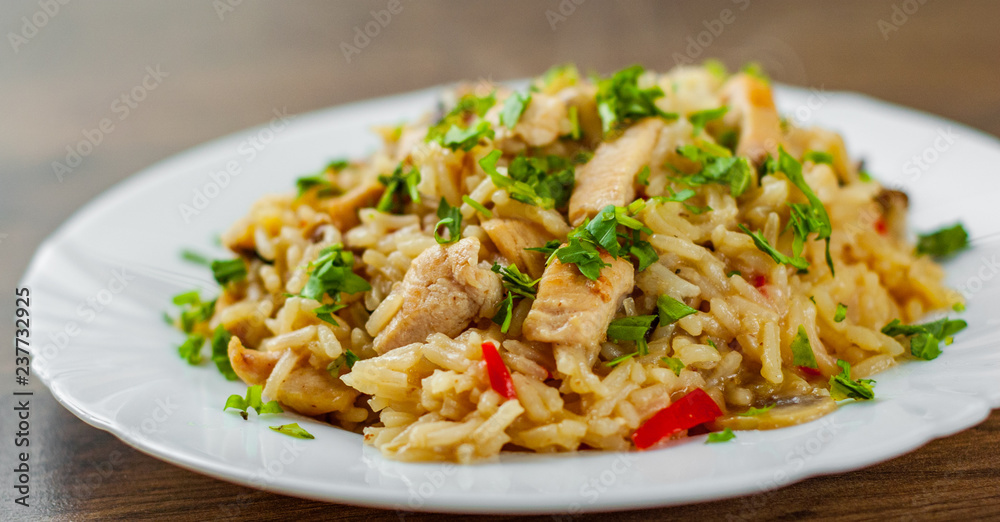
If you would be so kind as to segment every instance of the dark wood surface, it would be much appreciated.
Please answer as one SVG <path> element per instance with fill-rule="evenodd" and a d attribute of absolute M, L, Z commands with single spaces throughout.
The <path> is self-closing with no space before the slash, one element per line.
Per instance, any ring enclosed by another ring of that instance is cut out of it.
<path fill-rule="evenodd" d="M 0 173 L 0 289 L 9 296 L 39 243 L 82 204 L 140 169 L 201 142 L 267 121 L 276 107 L 292 113 L 463 79 L 505 79 L 537 74 L 554 62 L 574 61 L 586 69 L 607 72 L 634 62 L 665 70 L 686 53 L 718 57 L 733 66 L 752 59 L 762 62 L 777 80 L 829 90 L 854 90 L 951 118 L 995 135 L 1000 133 L 1000 3 L 932 0 L 827 2 L 715 0 L 695 3 L 563 1 L 564 19 L 557 0 L 510 2 L 439 2 L 402 0 L 402 8 L 348 63 L 341 46 L 390 2 L 242 2 L 220 16 L 209 1 L 143 1 L 69 2 L 56 15 L 41 17 L 37 0 L 5 1 L 0 27 L 6 35 L 0 46 Z M 306 501 L 262 492 L 208 478 L 148 457 L 72 416 L 36 380 L 32 414 L 31 508 L 13 506 L 9 470 L 2 473 L 0 519 L 131 519 L 158 517 L 200 521 L 224 516 L 223 506 L 239 505 L 241 517 L 280 520 L 314 517 L 337 519 L 395 519 L 399 513 Z M 849 519 L 966 519 L 1000 515 L 1000 412 L 978 427 L 930 444 L 910 454 L 861 471 L 812 479 L 763 495 L 667 509 L 618 513 L 613 518 L 746 519 L 844 518 Z M 114 98 L 140 84 L 147 68 L 158 66 L 167 75 L 61 183 L 50 164 L 65 157 L 65 148 L 113 113 Z M 0 357 L 0 470 L 13 469 L 12 356 Z M 9 40 L 34 16 L 46 23 L 16 46 Z M 12 316 L 13 298 L 0 301 L 3 316 Z M 12 338 L 12 323 L 0 323 L 0 338 Z M 732 23 L 715 22 L 729 8 Z M 405 518 L 438 518 L 433 515 L 409 514 Z"/>

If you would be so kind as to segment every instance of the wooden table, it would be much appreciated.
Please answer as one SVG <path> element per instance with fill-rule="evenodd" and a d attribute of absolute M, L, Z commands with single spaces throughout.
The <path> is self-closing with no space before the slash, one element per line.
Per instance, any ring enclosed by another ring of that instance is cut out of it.
<path fill-rule="evenodd" d="M 375 39 L 354 41 L 356 30 L 375 20 L 370 12 L 388 9 L 388 0 L 349 3 L 203 1 L 68 3 L 52 16 L 41 14 L 37 0 L 6 1 L 0 29 L 22 35 L 23 42 L 0 47 L 0 103 L 4 135 L 0 143 L 0 288 L 10 293 L 39 242 L 83 203 L 141 168 L 207 140 L 268 120 L 275 107 L 298 113 L 332 105 L 462 79 L 503 79 L 538 74 L 553 63 L 568 61 L 605 73 L 635 62 L 660 70 L 673 66 L 678 55 L 717 56 L 733 67 L 752 58 L 762 62 L 777 80 L 829 90 L 854 90 L 948 117 L 996 135 L 1000 131 L 1000 2 L 891 0 L 839 2 L 716 0 L 699 3 L 563 1 L 543 0 L 501 3 L 401 1 L 402 10 L 387 19 Z M 265 493 L 211 479 L 147 457 L 72 416 L 36 380 L 32 419 L 32 508 L 15 510 L 5 478 L 0 517 L 77 519 L 168 517 L 184 521 L 221 517 L 220 505 L 239 502 L 246 517 L 284 520 L 310 516 L 343 519 L 397 518 L 397 513 L 307 501 Z M 981 425 L 897 459 L 861 471 L 812 479 L 765 495 L 676 508 L 615 514 L 615 518 L 762 519 L 814 517 L 955 519 L 1000 515 L 1000 412 Z M 165 76 L 61 183 L 50 166 L 105 117 L 123 115 L 116 98 L 140 85 L 148 67 L 160 66 Z M 0 469 L 12 470 L 11 423 L 12 357 L 0 358 L 3 430 Z M 2 299 L 3 316 L 11 318 L 13 299 Z M 35 32 L 20 17 L 45 21 Z M 0 329 L 9 340 L 12 326 L 5 319 Z"/>

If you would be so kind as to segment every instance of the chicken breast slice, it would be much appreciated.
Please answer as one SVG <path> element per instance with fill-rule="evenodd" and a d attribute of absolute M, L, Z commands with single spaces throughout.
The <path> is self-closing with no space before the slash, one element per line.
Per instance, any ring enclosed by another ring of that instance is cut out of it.
<path fill-rule="evenodd" d="M 503 219 L 497 218 L 484 221 L 481 225 L 504 258 L 513 263 L 523 272 L 528 274 L 533 279 L 540 277 L 545 269 L 545 256 L 539 252 L 524 250 L 528 248 L 542 247 L 548 241 L 556 238 L 539 225 L 522 219 Z"/>
<path fill-rule="evenodd" d="M 768 84 L 758 78 L 745 74 L 738 74 L 731 78 L 722 88 L 722 99 L 730 108 L 726 118 L 727 123 L 736 124 L 740 130 L 736 153 L 740 156 L 745 156 L 758 165 L 763 162 L 768 154 L 777 157 L 779 145 L 783 144 L 783 140 L 780 119 L 774 103 L 772 90 Z"/>
<path fill-rule="evenodd" d="M 612 266 L 602 269 L 600 278 L 594 281 L 583 276 L 576 266 L 555 261 L 546 268 L 539 284 L 537 296 L 522 326 L 522 331 L 527 340 L 572 345 L 591 345 L 599 342 L 605 338 L 608 325 L 624 299 L 634 288 L 634 269 L 630 261 L 625 258 L 614 259 L 608 253 L 602 253 L 602 259 Z"/>
<path fill-rule="evenodd" d="M 533 93 L 531 99 L 514 128 L 515 132 L 520 135 L 527 145 L 538 147 L 552 143 L 561 135 L 569 131 L 563 127 L 567 120 L 567 106 L 560 98 L 540 93 Z"/>
<path fill-rule="evenodd" d="M 321 208 L 330 216 L 332 224 L 343 233 L 361 223 L 357 212 L 361 209 L 374 206 L 381 197 L 385 187 L 380 183 L 368 183 L 359 186 L 339 196 L 323 201 Z"/>
<path fill-rule="evenodd" d="M 576 171 L 576 186 L 569 202 L 569 219 L 575 225 L 579 225 L 586 218 L 595 216 L 607 205 L 625 206 L 633 201 L 636 195 L 634 184 L 637 173 L 650 162 L 653 148 L 664 123 L 660 118 L 648 118 L 637 123 L 624 132 L 622 136 L 613 141 L 605 142 L 598 146 L 592 159 Z"/>
<path fill-rule="evenodd" d="M 440 332 L 450 337 L 454 337 L 461 333 L 471 321 L 479 317 L 492 317 L 501 298 L 502 288 L 500 277 L 487 267 L 478 265 L 480 241 L 471 236 L 449 246 L 436 245 L 426 250 L 414 259 L 402 282 L 393 289 L 392 294 L 400 294 L 402 298 L 401 308 L 374 340 L 374 350 L 380 354 L 416 342 L 423 342 L 431 333 Z"/>

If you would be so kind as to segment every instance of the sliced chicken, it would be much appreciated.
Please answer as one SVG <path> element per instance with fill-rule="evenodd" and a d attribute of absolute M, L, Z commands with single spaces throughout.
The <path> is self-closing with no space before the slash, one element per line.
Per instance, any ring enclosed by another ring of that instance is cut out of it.
<path fill-rule="evenodd" d="M 755 163 L 760 164 L 766 159 L 767 153 L 777 158 L 779 145 L 783 143 L 780 119 L 775 106 L 771 87 L 762 80 L 746 74 L 739 74 L 732 77 L 722 88 L 722 99 L 730 108 L 726 118 L 727 122 L 736 124 L 740 130 L 736 153 L 740 156 L 747 156 Z"/>
<path fill-rule="evenodd" d="M 558 97 L 535 92 L 514 128 L 515 132 L 520 135 L 527 145 L 538 147 L 547 145 L 555 141 L 561 135 L 568 131 L 562 127 L 567 118 L 567 105 Z"/>
<path fill-rule="evenodd" d="M 555 261 L 546 268 L 539 284 L 537 297 L 523 323 L 522 330 L 527 340 L 575 345 L 592 345 L 604 339 L 609 324 L 627 294 L 632 291 L 634 284 L 634 269 L 630 261 L 625 258 L 614 259 L 608 253 L 602 253 L 602 259 L 612 266 L 603 268 L 599 280 L 592 281 L 581 274 L 576 266 Z"/>
<path fill-rule="evenodd" d="M 283 405 L 305 415 L 315 416 L 337 411 L 343 410 L 354 402 L 359 393 L 325 370 L 305 365 L 293 369 L 279 386 L 276 399 Z M 238 337 L 233 336 L 228 347 L 228 355 L 232 366 L 236 374 L 249 385 L 264 385 L 282 354 L 282 351 L 258 351 L 245 348 Z"/>
<path fill-rule="evenodd" d="M 360 209 L 374 206 L 381 197 L 385 187 L 379 183 L 368 183 L 359 186 L 337 197 L 321 201 L 321 208 L 330 216 L 332 224 L 342 232 L 354 227 L 359 223 L 358 210 Z"/>
<path fill-rule="evenodd" d="M 515 263 L 518 268 L 534 279 L 541 276 L 545 268 L 546 257 L 540 252 L 524 250 L 528 248 L 542 247 L 548 240 L 556 239 L 541 226 L 535 223 L 519 219 L 497 219 L 489 219 L 481 224 L 483 228 L 502 255 L 511 262 Z"/>
<path fill-rule="evenodd" d="M 637 123 L 624 132 L 622 136 L 613 141 L 602 143 L 597 149 L 592 159 L 576 171 L 576 186 L 569 202 L 569 219 L 574 225 L 578 225 L 586 218 L 595 216 L 607 205 L 625 206 L 633 201 L 636 195 L 635 186 L 635 178 L 638 172 L 650 162 L 653 148 L 664 123 L 660 118 L 648 118 Z"/>
<path fill-rule="evenodd" d="M 427 249 L 414 259 L 401 284 L 397 285 L 391 293 L 403 296 L 401 308 L 382 331 L 374 338 L 374 349 L 380 354 L 416 342 L 423 342 L 431 333 L 440 332 L 450 337 L 460 334 L 470 322 L 478 317 L 492 317 L 501 298 L 502 288 L 500 277 L 487 267 L 478 265 L 479 240 L 471 236 L 447 247 L 438 245 Z"/>

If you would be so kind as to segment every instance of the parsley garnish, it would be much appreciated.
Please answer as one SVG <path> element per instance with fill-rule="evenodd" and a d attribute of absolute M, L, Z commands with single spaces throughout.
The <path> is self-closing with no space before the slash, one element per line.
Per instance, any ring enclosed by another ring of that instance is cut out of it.
<path fill-rule="evenodd" d="M 567 109 L 571 127 L 569 138 L 575 140 L 579 140 L 582 136 L 582 131 L 579 120 L 578 109 L 574 104 Z"/>
<path fill-rule="evenodd" d="M 339 243 L 322 250 L 316 260 L 309 264 L 311 271 L 309 279 L 299 295 L 322 303 L 325 295 L 331 297 L 333 301 L 333 305 L 323 305 L 313 310 L 318 318 L 334 325 L 338 325 L 332 314 L 345 306 L 340 304 L 341 293 L 347 293 L 351 294 L 370 290 L 371 286 L 365 279 L 353 272 L 354 256 L 352 252 L 343 250 L 343 245 Z"/>
<path fill-rule="evenodd" d="M 874 395 L 873 386 L 876 381 L 869 379 L 859 379 L 855 381 L 851 379 L 850 365 L 847 361 L 837 360 L 837 365 L 841 367 L 841 373 L 830 378 L 831 396 L 834 400 L 838 401 L 843 400 L 848 398 L 860 400 L 869 400 L 874 399 Z"/>
<path fill-rule="evenodd" d="M 474 126 L 470 126 L 464 129 L 454 125 L 447 131 L 442 140 L 442 144 L 455 151 L 459 150 L 468 151 L 477 145 L 483 139 L 491 139 L 496 135 L 489 122 L 485 120 L 481 120 Z"/>
<path fill-rule="evenodd" d="M 192 263 L 207 266 L 211 266 L 211 261 L 200 253 L 190 250 L 184 249 L 186 250 L 182 250 L 181 255 L 182 259 Z"/>
<path fill-rule="evenodd" d="M 657 319 L 657 315 L 644 315 L 640 316 L 633 316 L 621 318 L 611 321 L 606 332 L 609 339 L 621 341 L 632 341 L 636 342 L 638 355 L 646 355 L 649 353 L 646 338 L 654 323 Z"/>
<path fill-rule="evenodd" d="M 773 404 L 760 408 L 751 407 L 747 411 L 736 414 L 739 416 L 748 417 L 753 416 L 757 416 L 767 412 L 776 406 Z"/>
<path fill-rule="evenodd" d="M 550 94 L 558 91 L 566 87 L 572 86 L 577 84 L 579 80 L 579 72 L 576 66 L 570 63 L 551 66 L 532 87 L 535 90 L 541 90 Z"/>
<path fill-rule="evenodd" d="M 699 215 L 707 211 L 711 211 L 713 209 L 709 206 L 700 207 L 686 203 L 687 200 L 696 195 L 695 191 L 691 189 L 685 189 L 675 193 L 673 190 L 668 187 L 667 189 L 671 195 L 669 196 L 658 196 L 650 198 L 652 200 L 660 203 L 675 202 L 682 203 L 686 209 L 694 214 Z"/>
<path fill-rule="evenodd" d="M 796 336 L 792 339 L 791 348 L 793 356 L 793 365 L 800 367 L 804 367 L 812 369 L 818 369 L 818 364 L 816 359 L 806 332 L 803 325 L 799 325 Z"/>
<path fill-rule="evenodd" d="M 683 157 L 700 164 L 700 170 L 696 173 L 684 176 L 681 181 L 686 184 L 695 186 L 710 183 L 715 183 L 729 186 L 731 196 L 735 198 L 740 196 L 749 188 L 752 178 L 753 170 L 747 158 L 732 156 L 730 150 L 703 142 L 701 146 L 691 145 L 678 146 L 677 153 Z"/>
<path fill-rule="evenodd" d="M 212 360 L 216 365 L 221 374 L 228 380 L 234 381 L 239 379 L 233 368 L 228 356 L 228 346 L 232 336 L 224 327 L 220 324 L 213 333 L 211 341 Z"/>
<path fill-rule="evenodd" d="M 968 247 L 968 235 L 962 224 L 960 223 L 951 227 L 943 228 L 932 233 L 918 235 L 918 241 L 916 249 L 917 254 L 928 254 L 938 258 L 946 258 Z"/>
<path fill-rule="evenodd" d="M 481 118 L 496 102 L 495 93 L 491 93 L 484 97 L 478 97 L 473 94 L 468 94 L 462 97 L 453 109 L 434 125 L 429 128 L 425 141 L 430 142 L 435 141 L 442 142 L 447 134 L 452 128 L 465 129 L 468 118 L 474 116 Z"/>
<path fill-rule="evenodd" d="M 480 203 L 474 200 L 467 195 L 462 195 L 462 201 L 470 206 L 484 217 L 488 219 L 493 219 L 493 213 Z"/>
<path fill-rule="evenodd" d="M 317 317 L 317 318 L 334 326 L 339 326 L 339 324 L 336 320 L 333 314 L 342 309 L 346 308 L 346 304 L 336 303 L 321 306 L 313 310 Z"/>
<path fill-rule="evenodd" d="M 812 150 L 807 152 L 803 156 L 803 161 L 810 161 L 816 164 L 827 164 L 832 166 L 834 159 L 832 154 L 825 152 Z"/>
<path fill-rule="evenodd" d="M 301 177 L 296 180 L 297 193 L 297 197 L 301 197 L 306 192 L 315 187 L 321 187 L 317 192 L 317 196 L 324 197 L 340 194 L 340 189 L 330 182 L 327 174 L 342 170 L 348 166 L 347 160 L 336 160 L 329 163 L 320 173 L 308 176 Z"/>
<path fill-rule="evenodd" d="M 242 258 L 238 258 L 230 260 L 220 260 L 212 261 L 210 266 L 213 273 L 213 277 L 220 285 L 224 286 L 232 282 L 236 282 L 244 280 L 247 274 L 246 264 Z"/>
<path fill-rule="evenodd" d="M 642 167 L 637 175 L 637 181 L 640 185 L 647 186 L 649 185 L 649 177 L 651 173 L 650 168 L 648 165 Z"/>
<path fill-rule="evenodd" d="M 557 240 L 551 240 L 546 242 L 545 246 L 539 247 L 525 248 L 526 251 L 532 251 L 539 252 L 544 254 L 546 258 L 550 258 L 554 252 L 556 252 L 561 247 L 561 242 Z"/>
<path fill-rule="evenodd" d="M 682 302 L 671 297 L 668 295 L 664 294 L 657 297 L 657 307 L 659 320 L 661 325 L 666 325 L 671 324 L 682 318 L 692 314 L 697 313 L 697 310 L 688 306 Z"/>
<path fill-rule="evenodd" d="M 500 120 L 501 124 L 510 129 L 514 128 L 532 98 L 530 93 L 524 93 L 514 92 L 506 99 L 500 114 Z"/>
<path fill-rule="evenodd" d="M 642 118 L 655 116 L 669 120 L 677 118 L 677 114 L 667 113 L 655 106 L 655 100 L 665 95 L 662 89 L 656 85 L 643 89 L 639 88 L 638 79 L 644 72 L 644 68 L 639 65 L 634 65 L 617 72 L 612 76 L 599 82 L 596 100 L 604 134 L 606 135 L 621 129 Z"/>
<path fill-rule="evenodd" d="M 533 280 L 527 275 L 521 272 L 516 265 L 512 264 L 505 268 L 495 262 L 491 268 L 493 272 L 501 275 L 502 284 L 508 295 L 500 304 L 498 311 L 492 319 L 494 323 L 501 325 L 501 333 L 508 333 L 513 309 L 513 300 L 515 295 L 522 298 L 535 299 L 537 291 L 536 287 L 540 279 Z"/>
<path fill-rule="evenodd" d="M 749 62 L 742 67 L 741 72 L 751 76 L 765 83 L 770 83 L 770 79 L 759 62 Z"/>
<path fill-rule="evenodd" d="M 706 440 L 706 444 L 711 443 L 717 443 L 726 442 L 735 438 L 736 437 L 734 433 L 731 429 L 727 427 L 722 432 L 717 432 L 709 433 Z"/>
<path fill-rule="evenodd" d="M 514 159 L 507 168 L 507 177 L 498 171 L 496 165 L 502 154 L 500 150 L 494 150 L 478 162 L 490 177 L 494 185 L 507 191 L 514 200 L 548 209 L 564 207 L 568 202 L 575 184 L 574 168 L 570 162 L 558 156 L 551 155 L 544 158 L 528 157 L 521 155 Z"/>
<path fill-rule="evenodd" d="M 460 235 L 462 216 L 459 207 L 452 207 L 442 196 L 437 211 L 437 215 L 440 219 L 435 226 L 434 231 L 434 237 L 438 244 L 449 244 L 458 241 Z M 438 230 L 443 226 L 448 230 L 449 234 L 447 239 L 438 234 Z"/>
<path fill-rule="evenodd" d="M 205 340 L 204 336 L 197 334 L 189 334 L 185 340 L 178 348 L 179 355 L 191 365 L 197 365 L 201 363 L 201 350 L 204 344 Z"/>
<path fill-rule="evenodd" d="M 611 264 L 603 262 L 597 247 L 601 247 L 615 258 L 625 255 L 635 256 L 639 264 L 639 271 L 643 270 L 660 258 L 648 242 L 640 239 L 641 233 L 653 233 L 634 217 L 646 206 L 644 200 L 637 200 L 626 207 L 607 206 L 591 220 L 587 220 L 568 234 L 568 242 L 554 251 L 549 258 L 550 262 L 554 255 L 560 262 L 576 264 L 583 275 L 592 280 L 597 280 L 600 276 L 600 269 Z M 619 226 L 628 229 L 631 233 L 618 233 Z"/>
<path fill-rule="evenodd" d="M 378 179 L 386 188 L 376 207 L 378 211 L 386 213 L 394 213 L 398 214 L 403 212 L 403 208 L 408 201 L 420 203 L 420 197 L 417 187 L 421 180 L 420 172 L 416 167 L 412 167 L 407 173 L 403 174 L 403 165 L 401 162 L 390 176 L 379 175 Z"/>
<path fill-rule="evenodd" d="M 778 263 L 792 266 L 796 268 L 801 272 L 807 271 L 809 265 L 806 259 L 799 257 L 792 258 L 783 254 L 771 245 L 767 241 L 760 232 L 752 232 L 742 223 L 737 226 L 745 233 L 751 236 L 757 248 L 771 257 Z"/>
<path fill-rule="evenodd" d="M 903 325 L 899 319 L 895 319 L 882 328 L 881 332 L 886 335 L 911 337 L 910 342 L 911 354 L 920 359 L 929 360 L 935 359 L 942 353 L 939 347 L 940 340 L 946 341 L 969 325 L 962 319 L 950 320 L 946 317 L 929 323 L 914 325 Z"/>
<path fill-rule="evenodd" d="M 269 429 L 281 433 L 297 438 L 304 439 L 315 439 L 315 437 L 295 423 L 277 426 L 269 426 Z"/>
<path fill-rule="evenodd" d="M 186 333 L 192 333 L 196 325 L 199 323 L 207 322 L 214 314 L 216 300 L 206 301 L 202 301 L 197 291 L 190 291 L 175 296 L 172 301 L 176 305 L 182 308 L 179 318 L 179 325 L 182 331 Z"/>
<path fill-rule="evenodd" d="M 858 173 L 859 179 L 863 182 L 871 182 L 873 178 L 872 177 L 868 172 L 864 170 L 860 170 Z"/>
<path fill-rule="evenodd" d="M 253 409 L 258 415 L 280 413 L 284 411 L 278 403 L 274 399 L 264 404 L 261 397 L 262 391 L 262 385 L 257 385 L 248 387 L 245 398 L 238 395 L 231 395 L 225 403 L 224 410 L 231 408 L 240 410 L 240 414 L 244 420 L 248 420 L 248 410 Z"/>
<path fill-rule="evenodd" d="M 835 313 L 834 317 L 834 321 L 838 323 L 843 322 L 846 318 L 847 306 L 842 303 L 838 303 Z"/>
<path fill-rule="evenodd" d="M 335 377 L 339 374 L 340 370 L 345 367 L 349 369 L 352 369 L 355 363 L 360 360 L 359 356 L 349 349 L 339 356 L 328 364 L 326 370 Z"/>
<path fill-rule="evenodd" d="M 578 238 L 569 238 L 568 243 L 558 248 L 554 253 L 555 257 L 563 264 L 576 264 L 582 275 L 592 280 L 599 280 L 601 269 L 611 265 L 603 261 L 597 248 L 592 242 L 582 240 Z"/>
<path fill-rule="evenodd" d="M 786 228 L 792 227 L 795 235 L 793 242 L 793 255 L 799 259 L 804 243 L 810 233 L 816 232 L 816 240 L 826 240 L 825 258 L 833 276 L 835 272 L 830 252 L 830 238 L 832 231 L 832 226 L 828 215 L 822 203 L 806 182 L 802 174 L 802 165 L 785 151 L 783 147 L 779 147 L 779 158 L 777 164 L 771 164 L 781 170 L 792 184 L 796 186 L 807 198 L 810 204 L 789 204 L 791 211 L 791 218 Z"/>
<path fill-rule="evenodd" d="M 688 115 L 688 119 L 693 127 L 693 134 L 696 136 L 703 130 L 708 122 L 723 117 L 728 111 L 728 107 L 723 106 L 718 108 L 699 111 L 697 111 Z"/>
<path fill-rule="evenodd" d="M 681 372 L 686 366 L 683 361 L 678 358 L 666 357 L 661 357 L 661 361 L 678 376 L 679 376 Z"/>

